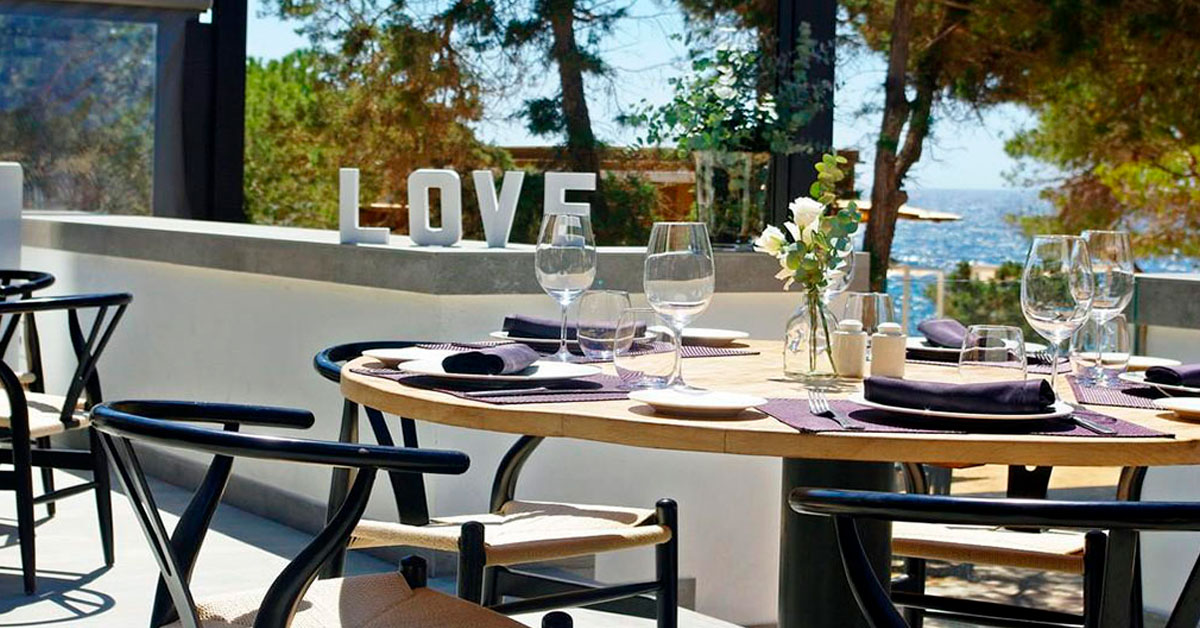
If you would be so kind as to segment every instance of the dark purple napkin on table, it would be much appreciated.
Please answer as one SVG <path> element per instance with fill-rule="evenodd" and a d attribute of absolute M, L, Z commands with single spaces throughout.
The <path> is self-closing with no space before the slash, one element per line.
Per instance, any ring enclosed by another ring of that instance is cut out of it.
<path fill-rule="evenodd" d="M 953 348 L 961 348 L 967 333 L 967 328 L 957 320 L 951 319 L 931 319 L 922 322 L 918 325 L 918 329 L 930 344 L 938 347 Z"/>
<path fill-rule="evenodd" d="M 864 395 L 867 400 L 881 404 L 938 411 L 989 414 L 1030 414 L 1046 411 L 1055 402 L 1055 394 L 1047 381 L 1041 379 L 1021 381 L 956 384 L 916 381 L 884 377 L 868 377 L 864 383 Z"/>
<path fill-rule="evenodd" d="M 509 333 L 511 337 L 556 340 L 560 338 L 562 321 L 558 319 L 544 317 L 516 314 L 506 316 L 503 322 L 502 330 Z M 568 323 L 567 328 L 567 339 L 577 339 L 578 331 L 578 324 Z M 637 336 L 644 335 L 646 327 L 644 323 L 639 323 L 636 329 Z M 591 325 L 600 328 L 605 326 L 599 325 Z M 615 332 L 616 324 L 611 326 Z"/>
<path fill-rule="evenodd" d="M 442 365 L 446 372 L 453 373 L 504 375 L 520 372 L 527 368 L 542 356 L 528 346 L 516 342 L 483 349 L 461 352 L 444 358 Z"/>
<path fill-rule="evenodd" d="M 1166 385 L 1193 387 L 1200 387 L 1200 363 L 1196 363 L 1170 367 L 1162 366 L 1155 366 L 1147 369 L 1145 375 L 1146 381 Z"/>

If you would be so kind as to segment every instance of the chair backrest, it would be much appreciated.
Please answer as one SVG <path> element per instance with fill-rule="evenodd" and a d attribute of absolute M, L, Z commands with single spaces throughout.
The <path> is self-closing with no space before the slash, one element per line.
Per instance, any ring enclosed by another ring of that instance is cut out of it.
<path fill-rule="evenodd" d="M 800 513 L 831 516 L 849 583 L 869 623 L 875 627 L 904 628 L 906 624 L 876 576 L 857 530 L 856 519 L 867 519 L 958 525 L 1105 530 L 1129 540 L 1126 546 L 1136 546 L 1136 534 L 1141 531 L 1200 531 L 1200 503 L 1180 502 L 1074 502 L 1037 499 L 990 499 L 827 489 L 796 488 L 790 495 L 791 508 Z M 1194 628 L 1200 621 L 1200 562 L 1198 558 L 1167 624 L 1168 628 Z M 1105 569 L 1133 572 L 1137 552 L 1123 551 L 1118 554 L 1110 551 Z"/>
<path fill-rule="evenodd" d="M 32 315 L 24 316 L 13 315 L 3 327 L 0 337 L 0 356 L 7 354 L 10 343 L 20 322 L 24 319 L 25 327 L 24 339 L 26 358 L 29 370 L 34 376 L 34 380 L 29 383 L 30 390 L 37 392 L 44 392 L 44 379 L 40 351 L 40 344 L 35 319 Z M 54 284 L 55 278 L 52 274 L 39 271 L 0 269 L 0 302 L 18 299 L 31 299 L 34 292 L 47 288 Z"/>
<path fill-rule="evenodd" d="M 322 350 L 314 356 L 313 365 L 317 372 L 323 377 L 335 383 L 340 382 L 340 371 L 344 363 L 360 357 L 365 350 L 377 349 L 408 348 L 422 343 L 420 341 L 386 340 L 378 340 L 376 341 L 362 341 L 335 345 Z"/>
<path fill-rule="evenodd" d="M 158 563 L 161 575 L 151 626 L 161 626 L 179 619 L 184 628 L 200 628 L 189 584 L 193 567 L 215 510 L 228 481 L 234 458 L 241 457 L 357 469 L 354 482 L 341 508 L 305 548 L 277 576 L 265 596 L 255 623 L 256 628 L 288 626 L 302 597 L 323 564 L 346 544 L 366 506 L 377 470 L 460 475 L 468 469 L 469 459 L 463 452 L 419 450 L 243 434 L 237 431 L 243 425 L 306 429 L 315 422 L 311 412 L 283 408 L 169 401 L 123 401 L 97 405 L 92 412 L 93 420 Z M 168 535 L 132 443 L 136 441 L 213 454 L 214 459 L 172 533 Z M 200 422 L 221 425 L 220 430 L 181 423 Z"/>
<path fill-rule="evenodd" d="M 99 378 L 95 367 L 133 296 L 127 293 L 106 293 L 32 298 L 15 301 L 0 302 L 0 320 L 5 316 L 18 317 L 31 317 L 37 313 L 56 311 L 66 311 L 68 320 L 68 332 L 76 358 L 76 367 L 69 381 L 60 418 L 62 423 L 72 425 L 75 408 L 81 397 L 85 397 L 85 407 L 91 407 L 102 400 Z M 5 386 L 14 413 L 18 406 L 25 406 L 25 397 L 20 387 Z M 96 310 L 86 335 L 81 324 L 79 310 Z M 11 371 L 7 365 L 0 363 L 0 367 Z"/>

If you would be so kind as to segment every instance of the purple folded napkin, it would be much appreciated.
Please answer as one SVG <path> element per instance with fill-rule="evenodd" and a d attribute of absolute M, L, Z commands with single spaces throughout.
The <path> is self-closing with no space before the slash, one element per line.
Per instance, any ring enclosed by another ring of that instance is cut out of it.
<path fill-rule="evenodd" d="M 868 377 L 864 383 L 864 395 L 867 400 L 886 405 L 938 411 L 989 414 L 1029 414 L 1047 411 L 1055 400 L 1055 395 L 1047 381 L 1038 379 L 1034 380 L 967 384 L 954 384 L 906 380 L 884 377 Z"/>
<path fill-rule="evenodd" d="M 961 348 L 968 329 L 961 323 L 953 319 L 931 319 L 922 322 L 918 325 L 918 329 L 930 344 L 938 347 L 953 348 Z"/>
<path fill-rule="evenodd" d="M 516 314 L 506 316 L 502 326 L 502 330 L 509 333 L 511 337 L 556 340 L 560 338 L 562 323 L 560 319 Z M 577 339 L 578 331 L 578 324 L 568 323 L 567 328 L 567 339 Z M 639 323 L 635 331 L 638 336 L 644 335 L 646 327 L 644 323 Z M 589 327 L 602 328 L 606 326 L 597 324 L 590 324 Z M 616 326 L 612 324 L 613 331 Z"/>
<path fill-rule="evenodd" d="M 1170 367 L 1162 366 L 1155 366 L 1147 369 L 1145 375 L 1146 381 L 1159 384 L 1192 387 L 1200 387 L 1200 363 L 1196 363 Z"/>
<path fill-rule="evenodd" d="M 527 368 L 541 357 L 538 353 L 528 346 L 517 343 L 511 343 L 488 348 L 458 353 L 444 358 L 442 365 L 446 372 L 455 373 L 497 375 L 506 375 L 519 372 Z"/>

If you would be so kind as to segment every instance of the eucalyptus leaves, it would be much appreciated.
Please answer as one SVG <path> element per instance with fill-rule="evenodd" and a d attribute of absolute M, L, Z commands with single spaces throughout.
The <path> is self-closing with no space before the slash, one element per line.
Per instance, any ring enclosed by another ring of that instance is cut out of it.
<path fill-rule="evenodd" d="M 798 283 L 807 291 L 819 293 L 829 285 L 831 274 L 838 271 L 853 248 L 852 236 L 857 230 L 861 216 L 854 201 L 848 202 L 844 208 L 836 208 L 836 184 L 846 176 L 838 165 L 848 163 L 844 157 L 826 154 L 815 166 L 819 176 L 810 189 L 811 198 L 799 197 L 789 204 L 792 220 L 784 223 L 784 230 L 769 225 L 755 241 L 754 250 L 770 254 L 779 260 L 782 269 L 775 277 L 785 280 L 784 288 L 789 290 L 793 283 Z"/>

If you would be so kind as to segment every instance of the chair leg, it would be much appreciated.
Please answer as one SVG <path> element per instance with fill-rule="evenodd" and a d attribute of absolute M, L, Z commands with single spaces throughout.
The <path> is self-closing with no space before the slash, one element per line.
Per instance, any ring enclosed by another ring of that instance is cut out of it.
<path fill-rule="evenodd" d="M 482 605 L 486 607 L 494 606 L 500 603 L 502 597 L 499 593 L 497 586 L 499 567 L 485 567 L 482 576 Z"/>
<path fill-rule="evenodd" d="M 55 490 L 53 471 L 52 467 L 47 466 L 40 468 L 43 491 L 43 493 L 51 493 Z M 39 449 L 51 449 L 51 444 L 49 436 L 36 439 L 36 444 Z M 53 500 L 45 503 L 48 516 L 53 517 L 56 513 L 56 504 Z"/>
<path fill-rule="evenodd" d="M 459 548 L 457 582 L 457 593 L 459 598 L 478 604 L 482 602 L 483 584 L 483 575 L 486 563 L 486 553 L 484 543 L 484 525 L 478 522 L 467 522 L 462 525 L 459 541 Z"/>
<path fill-rule="evenodd" d="M 114 540 L 111 495 L 111 482 L 109 465 L 107 455 L 94 428 L 89 428 L 90 447 L 93 460 L 93 478 L 96 485 L 95 490 L 95 495 L 98 523 L 104 560 L 106 567 L 112 567 L 115 562 Z"/>
<path fill-rule="evenodd" d="M 903 589 L 916 595 L 923 595 L 925 590 L 927 571 L 927 563 L 924 559 L 916 558 L 905 558 L 905 570 L 908 578 Z M 904 619 L 911 628 L 922 628 L 925 611 L 921 608 L 909 607 L 903 609 Z"/>
<path fill-rule="evenodd" d="M 1083 598 L 1084 596 L 1084 628 L 1098 628 L 1100 624 L 1100 612 L 1102 605 L 1104 590 L 1104 577 L 1107 536 L 1102 531 L 1092 530 L 1085 537 Z"/>
<path fill-rule="evenodd" d="M 671 532 L 670 540 L 656 546 L 656 578 L 660 587 L 656 595 L 657 607 L 657 628 L 677 628 L 678 624 L 678 526 L 677 505 L 675 501 L 670 499 L 660 499 L 656 505 L 658 523 L 667 527 Z"/>
<path fill-rule="evenodd" d="M 555 611 L 544 616 L 541 624 L 542 628 L 573 628 L 573 619 L 568 615 L 560 611 Z"/>
<path fill-rule="evenodd" d="M 34 499 L 32 484 L 32 467 L 29 438 L 14 438 L 12 442 L 13 452 L 13 464 L 15 473 L 18 533 L 22 565 L 24 590 L 27 596 L 36 593 L 36 577 Z"/>

